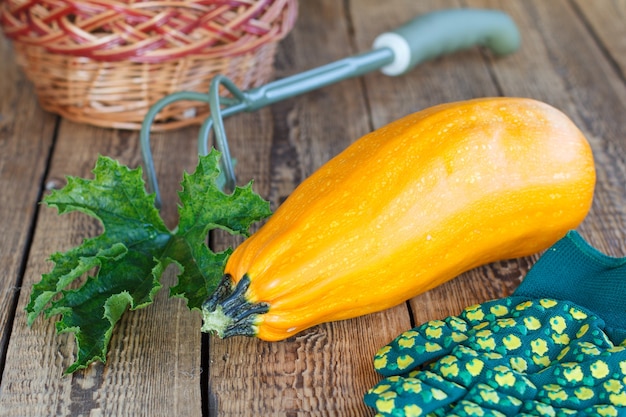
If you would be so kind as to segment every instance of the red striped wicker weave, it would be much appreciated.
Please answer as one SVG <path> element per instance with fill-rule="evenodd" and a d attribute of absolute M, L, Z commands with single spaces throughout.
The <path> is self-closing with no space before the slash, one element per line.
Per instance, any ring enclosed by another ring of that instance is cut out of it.
<path fill-rule="evenodd" d="M 297 13 L 297 0 L 166 0 L 162 1 L 120 0 L 4 0 L 1 5 L 0 19 L 5 35 L 12 40 L 18 62 L 34 85 L 40 102 L 45 109 L 76 121 L 106 127 L 138 129 L 149 107 L 165 95 L 184 90 L 189 91 L 207 92 L 212 77 L 218 73 L 228 75 L 242 90 L 265 84 L 271 77 L 277 43 L 292 29 Z M 181 102 L 168 107 L 158 117 L 153 130 L 169 129 L 200 122 L 208 115 L 208 108 L 197 103 Z"/>

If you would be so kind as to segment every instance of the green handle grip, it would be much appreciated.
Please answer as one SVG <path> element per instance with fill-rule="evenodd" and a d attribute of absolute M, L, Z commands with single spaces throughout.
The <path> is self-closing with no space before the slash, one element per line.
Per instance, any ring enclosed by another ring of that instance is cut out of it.
<path fill-rule="evenodd" d="M 495 10 L 471 9 L 455 9 L 436 11 L 423 15 L 390 32 L 379 35 L 375 40 L 373 45 L 373 49 L 388 48 L 392 49 L 395 57 L 392 63 L 383 67 L 381 71 L 387 75 L 399 75 L 403 74 L 422 62 L 446 54 L 480 45 L 487 47 L 494 53 L 498 55 L 510 54 L 519 48 L 521 41 L 519 32 L 514 22 L 506 13 Z"/>

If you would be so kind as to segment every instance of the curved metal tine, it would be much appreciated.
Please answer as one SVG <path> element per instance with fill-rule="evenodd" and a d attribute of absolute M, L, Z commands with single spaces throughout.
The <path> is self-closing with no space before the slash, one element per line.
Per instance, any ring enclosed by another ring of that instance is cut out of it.
<path fill-rule="evenodd" d="M 155 193 L 155 204 L 157 208 L 161 208 L 161 199 L 151 147 L 150 138 L 150 129 L 157 114 L 164 108 L 174 102 L 182 100 L 194 100 L 206 103 L 210 103 L 207 95 L 203 93 L 191 92 L 180 92 L 166 96 L 155 103 L 148 111 L 143 120 L 140 132 L 140 142 L 142 157 L 146 171 L 149 191 Z"/>
<path fill-rule="evenodd" d="M 201 155 L 206 155 L 208 152 L 208 138 L 211 128 L 214 133 L 215 145 L 221 154 L 221 161 L 224 172 L 225 179 L 224 190 L 231 193 L 235 188 L 236 184 L 236 179 L 230 151 L 223 122 L 223 118 L 250 108 L 250 104 L 247 94 L 236 87 L 233 81 L 223 75 L 218 75 L 212 80 L 209 92 L 210 117 L 205 120 L 200 130 L 198 141 L 198 150 Z M 220 86 L 225 87 L 234 97 L 234 99 L 220 96 Z M 226 104 L 225 108 L 221 107 Z"/>

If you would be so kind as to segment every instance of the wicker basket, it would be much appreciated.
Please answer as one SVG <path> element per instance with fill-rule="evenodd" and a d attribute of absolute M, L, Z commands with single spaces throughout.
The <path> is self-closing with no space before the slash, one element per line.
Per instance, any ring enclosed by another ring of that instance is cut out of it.
<path fill-rule="evenodd" d="M 226 74 L 243 90 L 267 83 L 271 77 L 277 43 L 292 29 L 297 15 L 297 0 L 21 0 L 0 0 L 1 23 L 6 36 L 12 40 L 17 61 L 34 85 L 39 100 L 43 108 L 72 120 L 99 126 L 138 130 L 147 111 L 158 99 L 175 92 L 184 91 L 208 92 L 211 78 L 217 74 Z M 152 130 L 170 129 L 201 122 L 208 114 L 208 106 L 194 102 L 177 102 L 159 113 Z"/>

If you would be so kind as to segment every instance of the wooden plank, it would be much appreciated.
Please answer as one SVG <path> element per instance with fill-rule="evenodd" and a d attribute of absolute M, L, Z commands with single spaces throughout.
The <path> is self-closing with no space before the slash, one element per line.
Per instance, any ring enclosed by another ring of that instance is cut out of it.
<path fill-rule="evenodd" d="M 366 84 L 367 96 L 371 105 L 375 129 L 408 114 L 444 102 L 469 99 L 498 93 L 489 76 L 487 65 L 478 48 L 472 48 L 422 63 L 407 73 L 396 77 L 390 77 L 378 72 L 374 72 L 364 77 Z M 358 48 L 362 50 L 370 48 L 376 35 L 396 28 L 409 20 L 421 15 L 443 9 L 458 8 L 462 5 L 458 0 L 428 1 L 395 0 L 389 2 L 365 1 L 353 1 L 351 9 L 355 20 L 355 38 Z"/>
<path fill-rule="evenodd" d="M 78 415 L 202 415 L 200 381 L 208 378 L 208 414 L 213 415 L 309 415 L 356 416 L 373 414 L 362 404 L 362 395 L 377 379 L 370 360 L 375 350 L 411 325 L 405 305 L 366 317 L 318 326 L 283 342 L 270 343 L 244 338 L 220 340 L 211 336 L 204 352 L 200 346 L 200 319 L 178 300 L 167 300 L 163 292 L 152 307 L 126 315 L 116 330 L 107 366 L 98 365 L 68 378 L 59 375 L 70 362 L 74 348 L 71 337 L 55 335 L 52 320 L 39 320 L 31 330 L 25 327 L 23 310 L 32 284 L 51 266 L 44 259 L 54 250 L 64 250 L 99 232 L 98 223 L 80 215 L 57 216 L 53 209 L 41 207 L 14 322 L 12 318 L 13 300 L 39 191 L 33 184 L 41 185 L 55 117 L 41 113 L 13 65 L 5 42 L 0 39 L 0 149 L 0 192 L 17 197 L 18 201 L 3 200 L 0 210 L 4 233 L 0 237 L 0 264 L 8 266 L 0 297 L 1 350 L 11 335 L 0 395 L 0 416 Z M 513 2 L 502 0 L 399 0 L 323 1 L 301 2 L 301 17 L 293 34 L 281 45 L 277 76 L 291 74 L 368 49 L 377 34 L 404 22 L 409 16 L 440 8 L 467 6 L 500 8 L 510 13 L 523 31 L 522 50 L 506 58 L 494 58 L 477 48 L 425 63 L 406 76 L 391 78 L 374 72 L 359 80 L 349 80 L 253 113 L 236 116 L 226 122 L 241 184 L 254 177 L 256 189 L 276 207 L 311 172 L 364 133 L 411 112 L 442 102 L 488 95 L 528 96 L 546 101 L 567 112 L 588 136 L 598 163 L 598 184 L 593 211 L 580 229 L 590 241 L 611 255 L 626 255 L 626 195 L 625 126 L 621 122 L 626 105 L 624 78 L 624 0 L 589 1 L 567 0 Z M 416 323 L 453 314 L 466 305 L 510 294 L 533 262 L 534 257 L 495 263 L 470 272 L 410 301 Z M 61 187 L 64 174 L 88 176 L 98 153 L 118 158 L 132 166 L 140 163 L 136 133 L 90 128 L 63 121 L 46 184 Z M 169 225 L 176 223 L 175 194 L 182 171 L 195 167 L 195 128 L 155 137 L 155 156 L 165 204 L 163 212 Z M 212 240 L 217 248 L 237 244 L 239 240 L 215 235 Z M 200 369 L 201 353 L 209 354 L 206 372 Z M 166 285 L 174 281 L 174 271 L 168 271 Z"/>
<path fill-rule="evenodd" d="M 376 89 L 368 89 L 369 96 L 389 94 L 388 100 L 371 100 L 390 103 L 381 108 L 379 120 L 386 122 L 394 114 L 413 111 L 405 100 L 391 100 L 400 93 L 413 90 L 410 96 L 425 103 L 417 109 L 442 102 L 482 96 L 500 95 L 499 88 L 505 95 L 534 97 L 576 114 L 582 110 L 593 111 L 589 103 L 607 95 L 616 97 L 613 110 L 610 104 L 599 103 L 607 110 L 596 113 L 593 118 L 596 128 L 611 129 L 612 141 L 596 141 L 594 148 L 600 169 L 599 192 L 590 219 L 583 224 L 580 230 L 597 229 L 594 242 L 611 254 L 620 254 L 624 245 L 623 207 L 622 196 L 614 194 L 618 183 L 624 184 L 622 171 L 623 165 L 614 149 L 624 145 L 616 142 L 618 137 L 624 137 L 623 128 L 617 124 L 619 112 L 623 114 L 622 83 L 617 79 L 568 5 L 555 2 L 516 2 L 475 0 L 462 2 L 463 6 L 500 9 L 512 15 L 522 30 L 523 41 L 521 50 L 508 57 L 494 58 L 486 54 L 488 61 L 482 66 L 480 56 L 473 51 L 462 52 L 420 66 L 412 72 L 401 77 L 412 81 L 398 86 L 392 85 L 376 74 L 366 78 Z M 457 313 L 464 306 L 511 294 L 537 256 L 501 261 L 466 273 L 452 281 L 411 300 L 416 323 Z M 401 7 L 381 7 L 372 13 L 377 19 L 363 19 L 375 25 L 384 22 L 387 16 L 397 9 L 410 10 L 412 6 L 419 13 L 446 7 L 454 7 L 456 3 L 418 4 L 404 2 Z M 599 85 L 602 93 L 595 96 L 595 100 L 571 99 L 582 91 L 595 89 Z M 488 80 L 487 64 L 498 77 L 495 85 Z M 570 77 L 562 77 L 564 68 L 570 68 Z M 604 125 L 605 111 L 609 113 L 609 126 Z M 598 61 L 602 71 L 587 64 Z M 576 119 L 582 127 L 586 118 L 580 117 Z M 588 133 L 591 141 L 600 133 Z M 601 190 L 607 187 L 614 192 L 610 193 Z M 421 98 L 417 90 L 423 85 Z M 439 84 L 440 89 L 427 88 Z M 555 56 L 563 61 L 555 63 Z M 586 236 L 595 237 L 589 231 Z M 372 106 L 375 116 L 377 108 Z M 602 150 L 613 149 L 613 153 Z"/>
<path fill-rule="evenodd" d="M 591 2 L 583 0 L 574 0 L 573 4 L 583 16 L 584 21 L 589 25 L 593 36 L 598 39 L 601 44 L 601 49 L 609 54 L 609 60 L 615 63 L 619 68 L 622 79 L 626 78 L 626 40 L 624 24 L 626 20 L 626 0 L 604 0 L 600 2 Z"/>
<path fill-rule="evenodd" d="M 626 183 L 626 163 L 622 157 L 626 152 L 626 127 L 622 121 L 626 110 L 626 88 L 623 77 L 598 46 L 589 30 L 567 0 L 545 2 L 537 0 L 528 2 L 489 1 L 489 5 L 501 8 L 510 13 L 523 29 L 524 42 L 522 49 L 503 65 L 494 65 L 494 73 L 502 87 L 505 95 L 533 97 L 551 104 L 565 112 L 579 127 L 590 141 L 596 161 L 597 181 L 593 207 L 588 217 L 578 229 L 594 245 L 611 255 L 622 256 L 626 253 L 626 195 L 623 191 Z M 615 19 L 615 25 L 607 24 L 616 38 L 626 39 L 626 27 L 619 19 Z M 609 2 L 593 2 L 600 11 Z M 478 0 L 469 4 L 479 4 Z M 623 3 L 616 0 L 615 5 Z"/>
<path fill-rule="evenodd" d="M 70 335 L 55 335 L 53 320 L 38 319 L 32 329 L 27 328 L 23 310 L 30 292 L 30 287 L 51 265 L 44 260 L 54 251 L 65 250 L 100 232 L 100 224 L 87 216 L 73 213 L 59 218 L 54 209 L 42 207 L 27 267 L 8 353 L 0 400 L 0 416 L 70 415 L 74 416 L 123 415 L 127 416 L 150 415 L 201 416 L 200 374 L 200 319 L 198 313 L 191 313 L 180 299 L 167 299 L 167 286 L 174 282 L 174 271 L 169 269 L 164 278 L 165 289 L 160 292 L 152 306 L 125 315 L 116 328 L 111 343 L 107 365 L 98 364 L 70 376 L 62 377 L 63 370 L 73 361 L 74 343 Z M 98 154 L 110 156 L 132 167 L 141 163 L 137 133 L 96 128 L 63 121 L 60 129 L 47 183 L 55 187 L 63 186 L 65 174 L 89 178 Z M 155 153 L 163 193 L 170 203 L 165 211 L 166 221 L 171 225 L 175 220 L 172 200 L 184 169 L 192 170 L 197 160 L 193 128 L 154 137 Z M 163 135 L 171 137 L 166 141 Z"/>
<path fill-rule="evenodd" d="M 404 115 L 441 103 L 480 97 L 499 95 L 498 88 L 493 82 L 484 53 L 478 48 L 471 48 L 421 64 L 407 74 L 397 77 L 388 77 L 378 72 L 364 77 L 376 128 Z M 415 324 L 457 313 L 464 307 L 488 299 L 500 297 L 511 291 L 519 281 L 522 272 L 528 265 L 527 259 L 505 261 L 470 271 L 439 287 L 413 298 L 410 302 Z M 380 33 L 402 25 L 412 16 L 417 16 L 436 10 L 462 7 L 462 3 L 458 1 L 422 1 L 398 0 L 390 3 L 373 1 L 360 1 L 352 7 L 355 18 L 355 27 L 368 27 L 375 33 Z M 373 40 L 369 33 L 356 30 L 355 37 L 360 48 L 366 48 Z M 493 66 L 506 65 L 511 57 L 503 57 L 493 62 Z"/>
<path fill-rule="evenodd" d="M 0 234 L 0 265 L 2 265 L 3 277 L 0 281 L 0 373 L 4 364 L 2 360 L 5 356 L 14 312 L 23 274 L 23 264 L 27 255 L 30 236 L 46 166 L 46 162 L 52 143 L 56 118 L 42 111 L 38 105 L 32 87 L 18 68 L 13 57 L 13 50 L 9 42 L 0 36 L 0 117 L 0 193 L 2 200 L 0 204 L 0 222 L 2 230 Z"/>
<path fill-rule="evenodd" d="M 270 343 L 251 338 L 210 339 L 211 361 L 209 371 L 210 415 L 224 416 L 257 415 L 305 416 L 309 415 L 332 416 L 362 416 L 372 414 L 362 402 L 362 395 L 376 380 L 371 361 L 374 352 L 401 329 L 409 325 L 405 306 L 352 320 L 317 326 L 285 341 Z M 297 98 L 279 103 L 266 110 L 272 114 L 250 125 L 247 118 L 235 117 L 241 121 L 230 137 L 238 158 L 245 157 L 247 162 L 238 165 L 241 182 L 253 177 L 259 191 L 272 202 L 274 208 L 283 201 L 300 182 L 327 160 L 370 129 L 370 120 L 359 80 L 348 80 Z M 300 17 L 295 30 L 281 47 L 278 76 L 300 72 L 353 54 L 344 10 L 340 1 L 300 2 Z M 231 245 L 238 243 L 222 236 L 215 243 Z M 250 149 L 250 143 L 259 148 Z"/>

